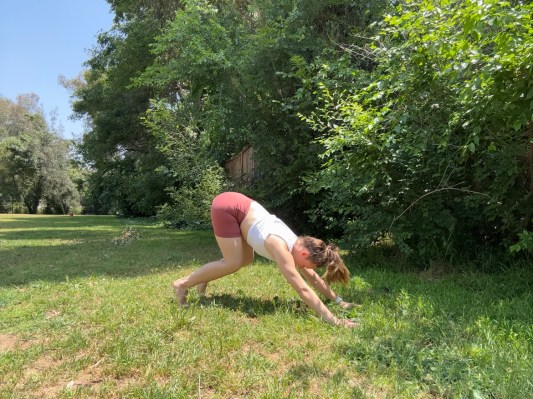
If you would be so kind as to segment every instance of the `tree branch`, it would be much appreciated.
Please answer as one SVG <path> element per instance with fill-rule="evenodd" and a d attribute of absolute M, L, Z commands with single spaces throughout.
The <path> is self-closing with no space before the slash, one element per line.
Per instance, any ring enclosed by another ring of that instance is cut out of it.
<path fill-rule="evenodd" d="M 402 211 L 401 214 L 394 218 L 386 232 L 390 233 L 392 227 L 396 221 L 412 208 L 421 200 L 426 197 L 433 194 L 444 191 L 458 191 L 470 194 L 481 195 L 485 196 L 492 200 L 495 200 L 487 194 L 471 190 L 452 187 L 445 187 L 436 189 L 423 195 L 418 198 Z"/>

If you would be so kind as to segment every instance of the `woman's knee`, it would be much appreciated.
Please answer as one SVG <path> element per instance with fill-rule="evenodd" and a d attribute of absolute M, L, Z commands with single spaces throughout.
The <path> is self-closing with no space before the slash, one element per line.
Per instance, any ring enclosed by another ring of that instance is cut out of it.
<path fill-rule="evenodd" d="M 243 259 L 243 266 L 245 266 L 249 265 L 254 262 L 252 261 L 254 260 L 253 251 L 252 254 L 247 254 Z"/>
<path fill-rule="evenodd" d="M 238 271 L 244 264 L 242 260 L 235 259 L 229 260 L 224 259 L 225 268 L 232 273 Z"/>

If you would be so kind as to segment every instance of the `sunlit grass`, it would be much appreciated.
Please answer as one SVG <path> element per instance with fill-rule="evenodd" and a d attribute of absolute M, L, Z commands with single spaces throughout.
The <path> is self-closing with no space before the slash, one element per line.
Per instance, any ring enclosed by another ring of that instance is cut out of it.
<path fill-rule="evenodd" d="M 353 331 L 329 326 L 308 311 L 271 263 L 260 260 L 236 274 L 210 284 L 206 299 L 191 291 L 191 307 L 178 308 L 170 286 L 171 281 L 198 268 L 202 263 L 219 257 L 212 233 L 168 230 L 152 224 L 109 217 L 75 217 L 0 215 L 0 398 L 404 398 L 529 398 L 532 392 L 533 320 L 532 270 L 522 266 L 499 274 L 457 273 L 434 276 L 430 273 L 394 272 L 394 264 L 385 265 L 382 258 L 349 258 L 353 276 L 348 287 L 334 287 L 347 299 L 363 305 L 347 312 L 329 304 L 336 314 L 359 319 L 361 327 Z"/>

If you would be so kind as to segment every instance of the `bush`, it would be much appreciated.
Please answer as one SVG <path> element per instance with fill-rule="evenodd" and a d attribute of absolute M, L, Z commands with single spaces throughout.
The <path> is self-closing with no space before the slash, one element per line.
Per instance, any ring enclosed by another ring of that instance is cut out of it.
<path fill-rule="evenodd" d="M 165 204 L 159 208 L 157 215 L 158 220 L 168 227 L 187 229 L 205 229 L 210 227 L 210 209 L 213 198 L 224 190 L 225 184 L 224 172 L 219 166 L 213 166 L 203 170 L 197 181 L 169 192 L 172 202 Z"/>
<path fill-rule="evenodd" d="M 365 49 L 372 54 L 376 67 L 373 71 L 338 69 L 338 65 L 321 65 L 314 81 L 318 94 L 317 111 L 305 119 L 322 135 L 319 141 L 324 146 L 322 171 L 308 179 L 309 191 L 329 193 L 312 215 L 328 222 L 331 228 L 341 227 L 351 247 L 364 246 L 390 236 L 404 252 L 439 257 L 455 252 L 470 252 L 474 247 L 486 245 L 508 247 L 522 230 L 532 227 L 533 171 L 532 147 L 533 71 L 530 66 L 533 53 L 532 5 L 488 1 L 451 1 L 441 8 L 439 2 L 406 2 L 399 5 L 395 13 L 387 16 L 380 25 L 381 31 Z M 348 75 L 351 87 L 345 82 Z"/>

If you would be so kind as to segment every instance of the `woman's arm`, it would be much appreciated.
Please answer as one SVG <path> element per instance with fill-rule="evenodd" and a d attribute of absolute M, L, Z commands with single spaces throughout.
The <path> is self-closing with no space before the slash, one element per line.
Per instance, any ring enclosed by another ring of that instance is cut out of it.
<path fill-rule="evenodd" d="M 337 301 L 337 296 L 333 290 L 329 286 L 313 269 L 302 268 L 300 271 L 301 273 L 312 287 L 316 290 L 322 294 L 327 298 L 332 301 Z M 344 308 L 348 308 L 354 305 L 342 300 L 338 304 Z"/>
<path fill-rule="evenodd" d="M 331 301 L 335 301 L 337 295 L 333 291 L 321 277 L 312 269 L 303 268 L 299 271 L 305 278 L 309 284 L 319 292 Z"/>
<path fill-rule="evenodd" d="M 332 324 L 342 324 L 350 327 L 351 322 L 347 320 L 340 320 L 333 315 L 316 294 L 307 284 L 299 273 L 297 272 L 293 257 L 288 250 L 285 242 L 277 236 L 270 235 L 265 242 L 265 247 L 273 256 L 281 272 L 288 282 L 295 290 L 303 301 L 320 316 L 326 321 Z"/>

